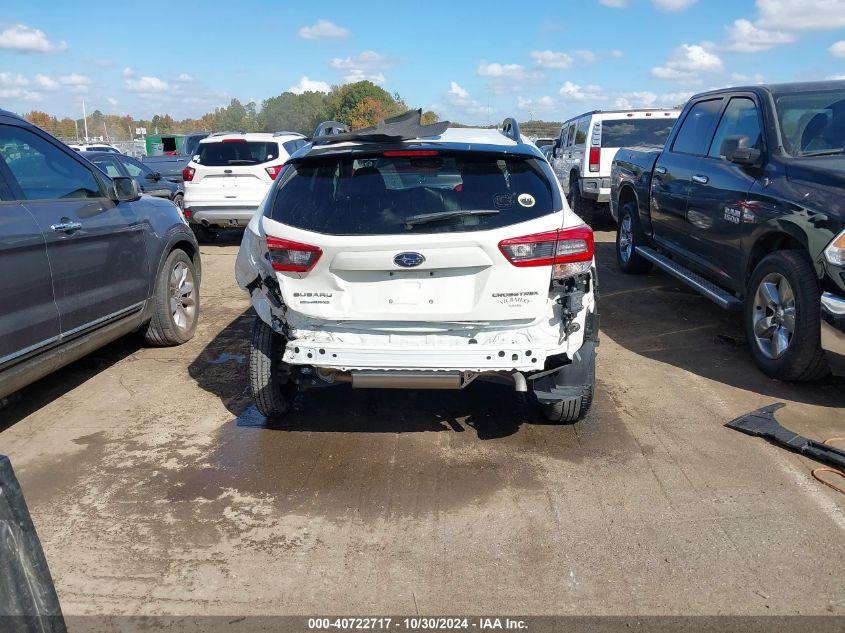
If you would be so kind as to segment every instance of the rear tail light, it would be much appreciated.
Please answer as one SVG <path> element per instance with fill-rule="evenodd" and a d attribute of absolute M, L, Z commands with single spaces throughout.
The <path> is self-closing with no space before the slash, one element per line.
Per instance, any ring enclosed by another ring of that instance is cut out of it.
<path fill-rule="evenodd" d="M 266 240 L 271 264 L 274 270 L 290 272 L 307 272 L 313 269 L 322 254 L 322 250 L 318 247 L 278 238 L 268 236 Z"/>
<path fill-rule="evenodd" d="M 562 278 L 589 271 L 594 255 L 594 242 L 592 229 L 585 225 L 505 240 L 498 244 L 501 251 L 512 265 L 519 267 L 554 266 L 553 274 L 554 278 Z"/>
<path fill-rule="evenodd" d="M 283 165 L 276 165 L 274 166 L 266 167 L 265 170 L 272 180 L 275 180 L 279 174 L 282 170 Z"/>
<path fill-rule="evenodd" d="M 192 212 L 190 208 L 182 208 L 183 216 L 187 219 L 191 217 L 191 214 Z"/>
<path fill-rule="evenodd" d="M 183 181 L 188 182 L 192 181 L 195 173 L 195 169 L 191 167 L 185 167 L 182 171 Z"/>
<path fill-rule="evenodd" d="M 601 148 L 597 147 L 591 147 L 589 153 L 589 172 L 596 172 L 600 171 Z"/>

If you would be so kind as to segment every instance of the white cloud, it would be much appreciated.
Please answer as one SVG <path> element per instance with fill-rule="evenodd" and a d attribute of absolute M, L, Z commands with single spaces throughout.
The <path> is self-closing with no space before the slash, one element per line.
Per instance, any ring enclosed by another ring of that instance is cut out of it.
<path fill-rule="evenodd" d="M 43 31 L 21 24 L 19 24 L 8 28 L 0 33 L 0 49 L 5 49 L 23 52 L 49 52 L 63 50 L 67 48 L 66 42 L 62 41 L 57 43 L 51 42 Z"/>
<path fill-rule="evenodd" d="M 178 75 L 178 80 L 182 82 L 189 83 L 194 81 L 194 79 L 190 74 L 186 73 L 182 73 Z"/>
<path fill-rule="evenodd" d="M 597 62 L 599 59 L 599 55 L 592 51 L 588 50 L 578 50 L 574 52 L 583 62 L 589 64 Z"/>
<path fill-rule="evenodd" d="M 137 79 L 127 79 L 125 83 L 127 91 L 145 94 L 162 93 L 169 91 L 169 84 L 157 77 L 151 76 L 143 76 Z"/>
<path fill-rule="evenodd" d="M 756 4 L 759 15 L 757 22 L 760 27 L 790 31 L 834 30 L 845 27 L 845 0 L 757 0 Z"/>
<path fill-rule="evenodd" d="M 36 74 L 34 82 L 40 89 L 51 91 L 59 89 L 59 83 L 53 79 L 48 76 L 41 74 Z"/>
<path fill-rule="evenodd" d="M 733 84 L 764 84 L 764 79 L 763 75 L 758 73 L 751 75 L 747 75 L 739 73 L 733 73 L 729 76 Z"/>
<path fill-rule="evenodd" d="M 652 0 L 653 3 L 657 8 L 668 11 L 680 11 L 688 8 L 697 2 L 697 0 Z"/>
<path fill-rule="evenodd" d="M 107 101 L 109 105 L 113 107 L 117 106 L 119 102 L 115 98 L 111 97 L 107 97 Z"/>
<path fill-rule="evenodd" d="M 305 92 L 320 92 L 325 93 L 329 92 L 331 88 L 329 84 L 322 81 L 312 80 L 307 76 L 302 76 L 298 83 L 288 88 L 288 91 L 297 94 L 301 94 Z"/>
<path fill-rule="evenodd" d="M 0 86 L 4 87 L 8 87 L 12 86 L 17 87 L 29 85 L 29 80 L 21 74 L 16 74 L 5 72 L 0 72 Z"/>
<path fill-rule="evenodd" d="M 372 50 L 366 50 L 357 55 L 345 58 L 335 58 L 331 60 L 330 66 L 336 69 L 349 70 L 354 70 L 359 69 L 372 71 L 379 70 L 385 70 L 394 67 L 394 61 L 385 55 Z"/>
<path fill-rule="evenodd" d="M 628 5 L 628 0 L 598 0 L 600 4 L 612 8 L 626 8 Z"/>
<path fill-rule="evenodd" d="M 382 85 L 386 83 L 386 78 L 384 74 L 379 72 L 377 73 L 368 73 L 361 69 L 352 69 L 342 77 L 344 83 L 354 83 L 362 81 L 369 81 L 377 85 Z"/>
<path fill-rule="evenodd" d="M 0 87 L 0 98 L 12 100 L 27 101 L 38 101 L 42 98 L 39 93 L 28 90 L 24 88 L 6 88 Z"/>
<path fill-rule="evenodd" d="M 135 71 L 133 68 L 129 67 L 125 67 L 122 72 L 122 76 L 125 78 L 129 78 L 134 76 L 135 75 Z"/>
<path fill-rule="evenodd" d="M 491 110 L 488 106 L 482 104 L 471 96 L 469 92 L 455 81 L 451 81 L 449 90 L 445 96 L 446 104 L 445 108 L 453 111 L 463 117 L 469 117 L 478 118 L 490 116 Z"/>
<path fill-rule="evenodd" d="M 521 96 L 517 97 L 517 109 L 525 111 L 533 114 L 540 113 L 556 113 L 561 107 L 553 97 L 547 95 L 536 99 L 528 99 Z"/>
<path fill-rule="evenodd" d="M 702 74 L 723 70 L 723 61 L 711 50 L 713 46 L 707 43 L 692 45 L 684 44 L 676 48 L 672 53 L 664 66 L 652 68 L 651 75 L 657 78 L 683 84 L 698 84 L 702 82 Z"/>
<path fill-rule="evenodd" d="M 834 57 L 839 58 L 845 58 L 845 40 L 840 40 L 831 45 L 829 49 L 830 54 Z"/>
<path fill-rule="evenodd" d="M 477 74 L 484 77 L 501 78 L 505 77 L 514 78 L 521 78 L 525 77 L 527 73 L 527 69 L 523 66 L 519 64 L 506 64 L 481 62 L 477 69 Z"/>
<path fill-rule="evenodd" d="M 320 19 L 314 24 L 309 26 L 305 26 L 299 29 L 298 34 L 302 39 L 312 40 L 332 38 L 347 38 L 350 34 L 349 30 L 330 21 Z"/>
<path fill-rule="evenodd" d="M 559 91 L 560 96 L 566 101 L 580 101 L 604 99 L 605 95 L 601 87 L 596 85 L 589 85 L 585 87 L 575 84 L 569 81 L 565 81 Z"/>
<path fill-rule="evenodd" d="M 76 73 L 72 73 L 67 75 L 63 75 L 59 77 L 59 82 L 64 85 L 71 86 L 86 86 L 90 85 L 91 81 L 89 77 Z"/>
<path fill-rule="evenodd" d="M 726 49 L 736 52 L 755 52 L 764 51 L 779 45 L 795 42 L 795 35 L 784 31 L 769 30 L 758 27 L 748 20 L 744 19 L 737 19 L 731 26 L 727 27 L 729 42 Z"/>
<path fill-rule="evenodd" d="M 552 69 L 560 69 L 569 68 L 572 64 L 574 60 L 571 56 L 563 52 L 557 52 L 548 50 L 542 51 L 532 51 L 531 55 L 538 67 Z M 514 67 L 519 65 L 510 65 Z M 480 67 L 479 74 L 481 74 Z"/>
<path fill-rule="evenodd" d="M 838 74 L 832 75 L 827 77 L 828 80 L 845 80 L 845 73 L 841 73 L 843 74 Z"/>

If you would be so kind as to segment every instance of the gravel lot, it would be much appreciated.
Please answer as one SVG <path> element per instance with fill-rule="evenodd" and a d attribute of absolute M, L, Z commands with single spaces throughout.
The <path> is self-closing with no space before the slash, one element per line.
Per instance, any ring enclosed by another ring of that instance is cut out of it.
<path fill-rule="evenodd" d="M 810 478 L 813 462 L 722 427 L 729 419 L 775 401 L 788 403 L 778 419 L 794 430 L 818 439 L 845 435 L 845 383 L 833 379 L 818 385 L 791 386 L 766 379 L 750 362 L 738 320 L 658 272 L 632 279 L 616 272 L 610 231 L 599 233 L 602 330 L 596 403 L 588 419 L 574 426 L 546 425 L 502 386 L 474 384 L 465 392 L 353 391 L 346 386 L 304 395 L 281 429 L 266 429 L 251 407 L 247 384 L 246 344 L 252 319 L 248 301 L 232 280 L 239 235 L 203 247 L 203 311 L 196 338 L 181 348 L 151 349 L 129 337 L 27 388 L 0 415 L 0 453 L 8 453 L 21 481 L 66 614 L 305 614 L 309 613 L 734 614 L 845 614 L 845 498 Z"/>

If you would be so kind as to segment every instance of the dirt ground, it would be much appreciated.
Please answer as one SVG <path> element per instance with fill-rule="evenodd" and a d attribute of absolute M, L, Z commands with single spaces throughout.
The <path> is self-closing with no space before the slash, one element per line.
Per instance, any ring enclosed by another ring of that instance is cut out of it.
<path fill-rule="evenodd" d="M 232 280 L 238 236 L 203 246 L 202 316 L 196 338 L 181 348 L 146 349 L 137 338 L 124 339 L 24 390 L 0 415 L 0 453 L 9 454 L 23 487 L 66 614 L 492 614 L 845 614 L 845 497 L 811 479 L 813 462 L 722 427 L 730 419 L 772 402 L 786 402 L 779 421 L 796 431 L 818 439 L 845 435 L 845 382 L 832 379 L 817 385 L 787 385 L 764 378 L 751 364 L 738 320 L 660 273 L 626 278 L 615 270 L 611 232 L 599 233 L 601 338 L 596 402 L 588 419 L 574 426 L 545 425 L 504 386 L 474 384 L 465 392 L 353 391 L 346 386 L 304 395 L 282 427 L 269 430 L 251 406 L 247 383 L 246 344 L 252 320 L 248 302 Z"/>

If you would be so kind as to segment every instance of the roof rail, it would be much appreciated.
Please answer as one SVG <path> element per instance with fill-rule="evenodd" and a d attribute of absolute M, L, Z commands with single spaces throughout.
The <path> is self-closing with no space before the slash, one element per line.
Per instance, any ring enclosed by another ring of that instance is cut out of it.
<path fill-rule="evenodd" d="M 349 133 L 349 128 L 346 124 L 329 120 L 330 121 L 325 121 L 319 124 L 312 135 L 313 140 L 319 137 Z"/>
<path fill-rule="evenodd" d="M 517 143 L 521 143 L 522 141 L 519 125 L 515 118 L 510 117 L 503 120 L 501 133 L 513 140 Z"/>
<path fill-rule="evenodd" d="M 289 136 L 305 136 L 302 134 L 297 132 L 289 131 L 281 130 L 283 131 L 277 131 L 273 133 L 273 137 L 286 135 Z"/>
<path fill-rule="evenodd" d="M 222 131 L 218 132 L 213 132 L 209 134 L 210 137 L 214 137 L 227 135 L 234 134 L 245 134 L 245 132 L 239 131 Z"/>

